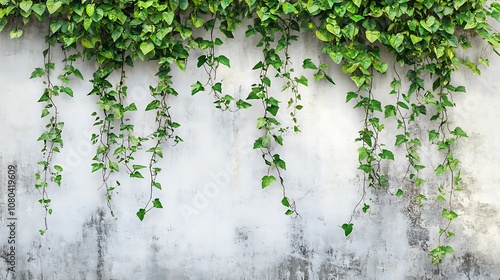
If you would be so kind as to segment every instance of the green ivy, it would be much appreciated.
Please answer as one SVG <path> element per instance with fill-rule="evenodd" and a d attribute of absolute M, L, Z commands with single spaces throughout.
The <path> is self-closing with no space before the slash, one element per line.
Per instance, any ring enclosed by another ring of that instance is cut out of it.
<path fill-rule="evenodd" d="M 441 263 L 445 255 L 454 252 L 451 247 L 443 244 L 442 237 L 451 237 L 450 224 L 459 215 L 453 211 L 452 195 L 461 188 L 460 161 L 453 152 L 461 137 L 467 137 L 467 133 L 450 120 L 448 111 L 454 107 L 453 96 L 466 91 L 463 86 L 454 84 L 451 74 L 463 65 L 480 75 L 479 64 L 488 65 L 488 59 L 480 58 L 476 61 L 458 56 L 457 50 L 470 48 L 472 37 L 479 36 L 496 50 L 500 43 L 500 35 L 490 27 L 489 20 L 500 21 L 500 4 L 495 2 L 488 6 L 484 0 L 310 0 L 306 1 L 258 0 L 189 1 L 185 0 L 147 1 L 104 0 L 90 1 L 55 0 L 39 1 L 0 0 L 0 31 L 8 27 L 12 39 L 22 38 L 24 26 L 36 20 L 48 25 L 46 39 L 49 48 L 44 52 L 45 64 L 43 68 L 36 68 L 31 77 L 44 78 L 44 90 L 39 102 L 43 102 L 42 118 L 49 118 L 46 128 L 38 140 L 43 142 L 41 170 L 36 176 L 36 187 L 42 195 L 40 202 L 48 215 L 52 213 L 47 190 L 50 184 L 61 185 L 63 168 L 53 163 L 55 154 L 63 147 L 63 124 L 58 117 L 57 96 L 62 93 L 72 96 L 69 75 L 82 79 L 81 73 L 71 65 L 77 58 L 94 59 L 101 65 L 90 80 L 93 86 L 90 94 L 99 97 L 93 115 L 97 131 L 91 138 L 96 149 L 91 172 L 100 172 L 109 209 L 114 216 L 111 203 L 113 190 L 120 186 L 120 182 L 110 182 L 111 173 L 126 172 L 130 177 L 149 180 L 149 198 L 136 214 L 141 221 L 152 208 L 162 208 L 161 201 L 152 194 L 162 186 L 156 179 L 161 169 L 158 164 L 168 140 L 176 144 L 183 141 L 174 131 L 180 124 L 174 122 L 169 112 L 171 99 L 178 95 L 172 84 L 170 73 L 173 64 L 184 71 L 191 50 L 202 51 L 196 65 L 207 73 L 207 81 L 196 81 L 192 86 L 191 94 L 207 91 L 214 96 L 216 109 L 232 111 L 249 108 L 257 103 L 262 105 L 262 115 L 255 121 L 261 136 L 254 141 L 254 148 L 259 150 L 268 169 L 260 181 L 263 189 L 277 182 L 283 190 L 282 204 L 287 215 L 297 216 L 296 203 L 286 195 L 286 161 L 279 153 L 283 146 L 285 132 L 300 132 L 298 113 L 302 109 L 300 88 L 309 86 L 306 76 L 295 76 L 288 50 L 301 34 L 312 31 L 323 44 L 322 51 L 352 79 L 358 90 L 346 93 L 346 100 L 365 115 L 357 137 L 359 169 L 364 176 L 361 198 L 352 213 L 361 205 L 364 213 L 371 209 L 365 198 L 368 188 L 388 189 L 389 178 L 380 168 L 395 161 L 395 155 L 379 137 L 384 131 L 386 119 L 397 121 L 398 132 L 394 136 L 394 146 L 405 151 L 408 166 L 395 195 L 421 204 L 430 199 L 418 190 L 429 179 L 441 182 L 432 201 L 441 205 L 444 224 L 440 229 L 437 247 L 429 252 L 433 263 Z M 253 69 L 260 74 L 247 99 L 237 99 L 224 92 L 223 83 L 216 78 L 219 66 L 232 67 L 228 57 L 218 53 L 218 47 L 233 38 L 233 33 L 246 23 L 246 37 L 257 36 L 259 41 L 256 47 L 262 51 L 262 57 L 256 60 Z M 150 86 L 151 100 L 146 108 L 139 108 L 133 103 L 127 104 L 126 67 L 132 67 L 137 60 L 158 62 L 158 84 Z M 149 135 L 137 136 L 127 116 L 142 109 L 156 113 L 156 129 Z M 387 93 L 373 91 L 373 79 L 391 72 L 390 95 L 392 102 L 383 105 L 377 96 Z M 442 157 L 441 163 L 432 167 L 422 161 L 418 151 L 423 142 L 432 142 Z M 64 72 L 56 85 L 50 79 L 56 64 L 51 59 L 51 50 L 57 44 L 69 55 L 61 64 Z M 334 80 L 328 74 L 329 64 L 317 64 L 307 57 L 301 67 L 313 71 L 314 81 L 325 79 L 334 86 Z M 421 139 L 412 127 L 421 119 L 430 119 L 434 125 L 426 128 L 429 139 Z M 286 85 L 280 90 L 289 95 L 285 103 L 279 100 L 272 89 L 277 79 Z M 142 147 L 146 147 L 151 159 L 142 165 L 135 162 L 134 155 Z M 294 125 L 283 127 L 279 112 L 286 110 Z M 420 170 L 434 167 L 435 178 L 423 178 Z M 341 226 L 347 237 L 353 230 L 352 215 L 350 220 Z M 115 88 L 107 78 L 117 71 L 121 80 Z M 392 60 L 384 61 L 380 53 L 390 53 Z M 207 37 L 196 37 L 198 29 L 204 30 Z M 48 229 L 46 219 L 43 233 Z"/>

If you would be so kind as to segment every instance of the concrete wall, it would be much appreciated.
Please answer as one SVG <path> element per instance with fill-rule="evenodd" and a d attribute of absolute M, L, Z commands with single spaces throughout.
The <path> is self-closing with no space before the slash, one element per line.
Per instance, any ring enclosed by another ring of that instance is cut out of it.
<path fill-rule="evenodd" d="M 456 252 L 439 267 L 431 264 L 426 252 L 436 246 L 438 228 L 445 223 L 440 217 L 441 205 L 427 202 L 421 210 L 408 200 L 388 195 L 382 190 L 374 190 L 367 196 L 371 207 L 367 214 L 357 213 L 354 218 L 355 230 L 347 239 L 339 226 L 348 220 L 362 190 L 362 173 L 357 170 L 357 132 L 361 127 L 361 112 L 344 103 L 346 91 L 354 89 L 354 84 L 335 66 L 328 70 L 338 85 L 312 82 L 312 72 L 304 72 L 311 80 L 309 88 L 301 88 L 304 109 L 298 114 L 303 133 L 286 135 L 284 148 L 277 149 L 287 163 L 285 178 L 289 197 L 296 202 L 300 217 L 292 219 L 283 214 L 281 189 L 275 184 L 261 191 L 260 178 L 267 171 L 258 151 L 252 149 L 253 140 L 260 135 L 254 124 L 263 111 L 257 102 L 250 109 L 234 113 L 218 111 L 212 104 L 214 97 L 203 93 L 191 97 L 189 85 L 206 77 L 195 65 L 197 55 L 193 52 L 186 74 L 174 69 L 174 85 L 181 95 L 170 100 L 174 120 L 182 125 L 177 132 L 186 141 L 174 147 L 165 147 L 165 158 L 159 162 L 164 171 L 159 177 L 165 189 L 159 194 L 165 209 L 151 211 L 141 223 L 134 214 L 148 199 L 147 183 L 121 176 L 122 185 L 112 201 L 118 220 L 114 220 L 108 212 L 99 174 L 91 173 L 90 165 L 94 150 L 88 138 L 97 131 L 92 125 L 96 98 L 86 95 L 92 86 L 88 82 L 74 81 L 75 97 L 57 97 L 61 118 L 66 124 L 64 131 L 65 149 L 53 160 L 65 168 L 63 186 L 49 188 L 54 213 L 49 217 L 49 230 L 43 237 L 37 233 L 43 226 L 43 211 L 38 204 L 39 194 L 33 187 L 41 146 L 36 140 L 42 131 L 45 121 L 40 118 L 41 104 L 37 103 L 42 87 L 40 79 L 28 80 L 33 69 L 43 65 L 44 27 L 27 30 L 22 40 L 10 40 L 7 33 L 0 34 L 0 209 L 2 256 L 8 260 L 8 242 L 7 183 L 8 165 L 17 165 L 16 245 L 15 250 L 17 279 L 345 279 L 500 279 L 500 201 L 498 164 L 500 136 L 499 58 L 483 45 L 475 46 L 493 64 L 480 78 L 463 69 L 455 75 L 455 82 L 467 87 L 469 93 L 456 95 L 457 108 L 450 115 L 468 133 L 469 138 L 462 140 L 456 152 L 462 160 L 464 190 L 456 195 L 456 212 L 461 216 L 451 225 L 457 236 L 449 241 Z M 261 54 L 254 47 L 257 41 L 245 39 L 243 33 L 238 33 L 235 39 L 227 42 L 220 50 L 231 59 L 231 70 L 221 67 L 218 77 L 223 80 L 225 90 L 239 97 L 245 98 L 257 76 L 251 69 Z M 147 87 L 154 82 L 155 64 L 137 63 L 135 69 L 126 69 L 130 99 L 143 109 L 149 101 Z M 321 46 L 307 36 L 298 41 L 291 50 L 297 72 L 303 59 L 310 56 L 315 62 L 328 62 L 329 58 L 320 54 Z M 390 192 L 400 188 L 405 159 L 402 151 L 394 149 L 398 158 L 395 164 L 384 167 L 390 177 Z M 140 111 L 132 116 L 140 134 L 150 131 L 154 115 Z M 430 174 L 442 156 L 426 144 L 420 152 Z M 375 92 L 383 101 L 387 100 L 389 76 L 376 79 Z M 384 141 L 390 146 L 394 141 L 395 124 L 387 121 Z M 77 65 L 88 80 L 96 66 L 90 61 Z M 412 128 L 426 140 L 428 123 L 424 119 Z M 422 191 L 432 198 L 438 183 L 430 178 Z M 0 261 L 1 279 L 8 279 L 6 261 Z M 57 51 L 55 61 L 62 56 Z"/>

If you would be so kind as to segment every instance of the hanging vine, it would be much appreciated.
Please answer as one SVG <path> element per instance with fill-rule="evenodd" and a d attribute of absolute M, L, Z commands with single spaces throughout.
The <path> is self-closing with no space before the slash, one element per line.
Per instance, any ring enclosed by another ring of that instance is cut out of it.
<path fill-rule="evenodd" d="M 346 102 L 353 101 L 365 118 L 355 141 L 361 143 L 358 152 L 359 169 L 363 176 L 361 197 L 348 222 L 342 225 L 345 235 L 350 235 L 354 227 L 353 219 L 359 205 L 364 213 L 371 207 L 365 196 L 370 189 L 379 188 L 391 195 L 416 201 L 421 206 L 426 202 L 444 203 L 440 214 L 444 220 L 439 232 L 437 246 L 429 252 L 433 263 L 441 263 L 444 257 L 453 251 L 443 238 L 454 236 L 451 223 L 459 215 L 454 211 L 453 198 L 455 192 L 461 189 L 460 161 L 454 153 L 460 138 L 468 136 L 449 116 L 454 107 L 453 96 L 467 90 L 453 81 L 453 72 L 463 65 L 480 75 L 478 64 L 489 65 L 483 57 L 476 61 L 458 57 L 457 50 L 471 48 L 471 36 L 479 36 L 496 50 L 500 43 L 500 36 L 489 24 L 489 20 L 500 21 L 500 4 L 495 2 L 488 6 L 484 0 L 423 1 L 419 0 L 324 0 L 310 1 L 246 0 L 200 1 L 172 0 L 161 2 L 155 0 L 125 1 L 62 1 L 0 0 L 0 31 L 8 27 L 13 40 L 23 36 L 21 22 L 26 25 L 33 21 L 46 22 L 51 31 L 47 37 L 48 49 L 43 53 L 45 61 L 44 68 L 36 68 L 31 77 L 44 77 L 44 90 L 39 102 L 43 103 L 42 118 L 49 118 L 46 128 L 38 140 L 43 141 L 41 171 L 36 174 L 36 187 L 42 196 L 40 202 L 45 211 L 45 232 L 48 228 L 47 217 L 52 211 L 47 190 L 50 183 L 61 185 L 63 167 L 54 163 L 54 155 L 63 147 L 62 132 L 64 123 L 59 120 L 55 97 L 62 93 L 72 96 L 74 91 L 69 87 L 69 76 L 83 77 L 72 63 L 82 56 L 88 60 L 95 59 L 99 65 L 90 82 L 94 85 L 90 95 L 97 97 L 98 110 L 92 113 L 98 131 L 90 138 L 96 149 L 91 171 L 101 171 L 102 183 L 110 213 L 114 216 L 111 201 L 115 189 L 121 186 L 119 181 L 113 181 L 114 173 L 126 172 L 130 177 L 149 180 L 146 201 L 136 214 L 141 221 L 151 209 L 164 207 L 154 192 L 163 188 L 157 178 L 167 142 L 178 143 L 184 141 L 173 132 L 181 125 L 174 122 L 170 113 L 170 98 L 179 95 L 172 86 L 171 65 L 184 70 L 191 50 L 196 49 L 202 52 L 197 61 L 197 67 L 206 70 L 206 82 L 197 81 L 192 86 L 191 95 L 207 90 L 215 97 L 215 107 L 228 112 L 251 107 L 254 102 L 262 104 L 263 114 L 257 120 L 257 129 L 263 131 L 252 147 L 261 151 L 268 172 L 261 179 L 261 188 L 267 188 L 277 181 L 283 192 L 281 203 L 287 208 L 286 215 L 297 216 L 297 204 L 286 195 L 286 163 L 280 154 L 287 132 L 301 132 L 297 113 L 302 109 L 300 87 L 310 85 L 306 76 L 296 76 L 289 47 L 303 32 L 313 32 L 323 44 L 322 51 L 352 79 L 358 90 L 347 92 Z M 216 77 L 219 66 L 231 67 L 230 59 L 216 48 L 229 41 L 243 22 L 250 22 L 245 33 L 247 37 L 258 35 L 263 57 L 257 60 L 253 69 L 259 73 L 259 78 L 246 99 L 237 99 L 223 91 L 223 82 Z M 149 87 L 152 99 L 144 110 L 155 113 L 155 130 L 147 135 L 137 135 L 130 118 L 138 106 L 127 102 L 126 67 L 133 67 L 136 60 L 159 62 L 158 84 Z M 385 119 L 398 123 L 393 147 L 404 151 L 407 166 L 401 179 L 389 177 L 382 167 L 398 160 L 396 154 L 380 139 L 387 132 Z M 443 160 L 433 168 L 435 177 L 424 178 L 421 171 L 433 164 L 421 162 L 419 151 L 424 142 L 433 143 Z M 63 74 L 57 76 L 62 85 L 54 85 L 51 76 L 57 65 L 51 60 L 52 49 L 59 44 L 66 53 L 77 52 L 63 60 Z M 372 83 L 382 75 L 389 75 L 392 102 L 383 105 Z M 325 79 L 334 85 L 327 63 L 315 64 L 311 58 L 305 58 L 301 68 L 315 70 L 314 81 Z M 136 164 L 134 155 L 144 147 L 150 155 L 148 163 Z M 209 38 L 193 37 L 197 30 L 207 31 Z M 431 120 L 431 127 L 417 127 L 419 120 Z M 286 109 L 293 124 L 286 125 L 282 117 Z M 383 61 L 380 54 L 387 52 L 392 56 L 392 61 Z M 284 85 L 279 91 L 274 88 L 280 82 Z M 119 79 L 115 87 L 112 82 L 117 74 Z M 429 137 L 421 138 L 422 128 Z M 284 100 L 279 99 L 284 94 L 292 94 Z M 433 198 L 424 195 L 423 186 Z M 397 184 L 394 194 L 391 184 Z M 390 62 L 394 71 L 388 71 Z"/>
<path fill-rule="evenodd" d="M 47 39 L 47 49 L 43 51 L 44 63 L 44 67 L 35 69 L 29 78 L 44 78 L 43 84 L 44 88 L 43 93 L 37 102 L 45 104 L 41 114 L 41 118 L 49 118 L 45 131 L 40 136 L 36 141 L 43 141 L 43 146 L 41 150 L 42 156 L 42 160 L 38 163 L 43 171 L 35 173 L 35 187 L 40 193 L 41 197 L 38 201 L 45 211 L 44 218 L 44 229 L 38 230 L 42 236 L 48 229 L 48 225 L 47 221 L 48 215 L 52 214 L 53 210 L 50 206 L 51 200 L 48 194 L 48 190 L 49 184 L 53 183 L 58 186 L 61 186 L 63 167 L 54 163 L 53 160 L 56 153 L 59 153 L 63 146 L 62 132 L 65 124 L 59 120 L 59 111 L 55 101 L 56 97 L 63 93 L 73 98 L 73 91 L 69 86 L 71 75 L 83 80 L 81 72 L 73 66 L 73 62 L 80 58 L 81 54 L 77 53 L 64 58 L 62 62 L 64 64 L 63 73 L 56 77 L 63 84 L 55 85 L 51 79 L 55 70 L 55 63 L 52 62 L 52 50 L 54 43 L 54 37 L 49 35 Z M 63 55 L 67 56 L 66 51 Z"/>

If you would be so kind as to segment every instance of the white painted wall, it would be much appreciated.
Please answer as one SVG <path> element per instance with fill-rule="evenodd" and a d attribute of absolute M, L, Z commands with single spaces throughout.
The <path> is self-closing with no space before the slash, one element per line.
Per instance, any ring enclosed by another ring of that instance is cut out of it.
<path fill-rule="evenodd" d="M 299 115 L 302 133 L 286 135 L 284 148 L 277 149 L 287 163 L 286 180 L 288 196 L 296 202 L 300 217 L 291 219 L 283 214 L 281 190 L 276 184 L 264 190 L 260 189 L 260 179 L 266 170 L 258 151 L 252 149 L 253 141 L 260 135 L 254 124 L 263 111 L 257 102 L 250 109 L 234 113 L 217 111 L 212 104 L 214 98 L 204 93 L 191 97 L 189 85 L 206 77 L 195 65 L 197 55 L 193 52 L 186 73 L 174 70 L 174 84 L 180 95 L 170 100 L 173 118 L 182 125 L 177 132 L 186 141 L 174 147 L 166 147 L 165 158 L 159 162 L 165 171 L 159 176 L 165 190 L 157 194 L 166 208 L 150 212 L 141 223 L 134 214 L 145 203 L 148 193 L 147 183 L 121 176 L 122 187 L 112 201 L 119 220 L 115 220 L 108 214 L 99 175 L 91 173 L 90 164 L 94 150 L 89 141 L 91 133 L 96 132 L 90 114 L 94 111 L 96 98 L 86 95 L 91 87 L 89 82 L 74 81 L 75 97 L 62 96 L 57 99 L 61 118 L 66 124 L 64 131 L 65 149 L 54 160 L 65 168 L 63 186 L 49 190 L 55 212 L 49 218 L 49 230 L 43 238 L 37 233 L 43 226 L 43 212 L 37 201 L 39 197 L 33 186 L 41 144 L 35 141 L 42 132 L 45 120 L 40 119 L 41 105 L 37 103 L 42 87 L 40 79 L 28 80 L 33 69 L 43 65 L 44 28 L 26 30 L 23 40 L 10 40 L 5 32 L 0 35 L 0 209 L 2 256 L 7 252 L 7 165 L 14 164 L 18 167 L 16 254 L 17 279 L 439 279 L 500 279 L 500 201 L 498 164 L 500 135 L 498 124 L 500 117 L 500 84 L 497 78 L 500 59 L 489 50 L 482 51 L 492 65 L 480 78 L 463 69 L 455 75 L 456 82 L 467 87 L 469 93 L 455 96 L 457 108 L 451 115 L 470 136 L 460 143 L 457 152 L 464 163 L 462 173 L 465 190 L 457 194 L 456 205 L 460 217 L 451 226 L 458 236 L 449 241 L 457 252 L 439 267 L 432 265 L 426 251 L 436 246 L 440 208 L 426 203 L 422 213 L 410 213 L 407 200 L 386 195 L 383 191 L 372 191 L 369 214 L 356 214 L 354 232 L 346 240 L 339 226 L 348 220 L 361 192 L 362 173 L 357 170 L 357 131 L 361 129 L 361 112 L 351 109 L 352 104 L 344 104 L 346 91 L 354 90 L 354 84 L 335 66 L 329 72 L 338 85 L 312 82 L 312 72 L 304 72 L 311 79 L 310 88 L 301 88 L 304 108 Z M 245 39 L 242 32 L 228 42 L 220 50 L 231 59 L 232 69 L 221 68 L 218 77 L 223 80 L 225 90 L 244 99 L 257 78 L 251 69 L 261 54 L 254 47 L 257 41 Z M 135 69 L 127 69 L 130 99 L 143 109 L 149 101 L 147 87 L 154 82 L 155 65 L 137 62 Z M 311 38 L 302 38 L 291 50 L 297 72 L 304 58 L 309 57 L 316 62 L 329 62 L 329 58 L 320 54 L 321 46 Z M 399 150 L 399 162 L 387 167 L 392 191 L 399 189 L 405 156 Z M 140 133 L 151 130 L 153 115 L 137 111 L 132 118 Z M 424 146 L 421 153 L 431 172 L 440 157 L 434 147 Z M 382 77 L 376 81 L 375 92 L 383 101 L 388 94 L 387 84 L 392 77 Z M 88 80 L 96 64 L 86 61 L 78 66 Z M 431 196 L 437 184 L 430 180 L 423 190 Z M 0 261 L 1 279 L 7 279 L 7 262 Z M 428 122 L 422 120 L 418 125 L 423 136 Z M 395 132 L 395 123 L 387 122 L 386 127 L 389 132 Z M 389 146 L 395 141 L 385 137 Z"/>

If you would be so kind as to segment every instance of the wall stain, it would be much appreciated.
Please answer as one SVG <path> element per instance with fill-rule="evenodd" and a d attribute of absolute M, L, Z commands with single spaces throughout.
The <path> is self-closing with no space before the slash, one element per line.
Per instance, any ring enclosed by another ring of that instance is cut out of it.
<path fill-rule="evenodd" d="M 408 244 L 412 247 L 420 247 L 423 251 L 428 251 L 429 247 L 430 234 L 428 229 L 424 226 L 422 217 L 422 207 L 420 207 L 420 202 L 416 199 L 409 199 L 408 205 L 405 209 L 404 212 L 410 221 L 407 230 L 406 235 L 408 240 Z M 406 188 L 406 192 L 409 197 L 412 198 L 418 197 L 420 194 L 420 189 L 412 184 L 407 184 Z"/>
<path fill-rule="evenodd" d="M 105 216 L 105 212 L 103 208 L 99 208 L 94 215 L 92 215 L 91 219 L 84 224 L 83 238 L 85 239 L 87 236 L 87 229 L 94 229 L 97 235 L 96 239 L 97 243 L 97 257 L 96 274 L 98 280 L 102 280 L 106 278 L 104 278 L 106 266 L 106 260 L 110 260 L 106 257 L 107 243 L 107 237 L 109 229 L 109 225 L 106 223 Z"/>
<path fill-rule="evenodd" d="M 291 231 L 292 235 L 290 239 L 290 246 L 291 251 L 289 255 L 278 265 L 278 271 L 279 279 L 301 280 L 305 280 L 312 279 L 312 270 L 311 263 L 310 259 L 311 253 L 304 239 L 304 232 L 301 224 L 295 223 L 292 227 Z"/>
<path fill-rule="evenodd" d="M 363 280 L 362 265 L 360 258 L 351 253 L 346 254 L 346 253 L 342 251 L 338 251 L 330 247 L 327 252 L 323 262 L 321 263 L 320 268 L 318 275 L 318 279 L 354 279 L 353 277 Z"/>
<path fill-rule="evenodd" d="M 244 244 L 242 245 L 246 248 L 248 248 L 248 244 L 249 234 L 250 230 L 246 227 L 239 227 L 235 228 L 234 240 L 235 244 Z"/>
<path fill-rule="evenodd" d="M 147 280 L 159 280 L 170 279 L 169 276 L 171 272 L 166 267 L 162 267 L 162 263 L 158 261 L 158 257 L 162 248 L 160 241 L 161 241 L 160 237 L 153 235 L 150 247 L 151 248 L 150 253 L 151 254 L 147 269 Z"/>

